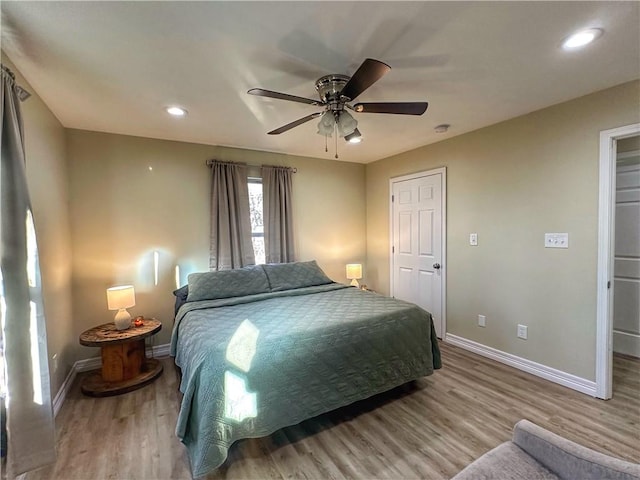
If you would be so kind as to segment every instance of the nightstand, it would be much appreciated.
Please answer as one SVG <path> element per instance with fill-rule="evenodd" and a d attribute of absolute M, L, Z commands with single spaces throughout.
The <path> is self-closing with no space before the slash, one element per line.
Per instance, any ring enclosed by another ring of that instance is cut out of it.
<path fill-rule="evenodd" d="M 102 364 L 101 371 L 88 376 L 81 385 L 82 392 L 90 396 L 101 397 L 122 394 L 143 387 L 157 378 L 163 372 L 163 366 L 158 360 L 145 357 L 145 338 L 152 336 L 161 330 L 162 323 L 154 319 L 145 318 L 142 325 L 138 327 L 132 326 L 125 330 L 117 330 L 113 322 L 104 324 L 90 329 L 82 333 L 79 338 L 80 344 L 87 346 L 101 347 Z"/>

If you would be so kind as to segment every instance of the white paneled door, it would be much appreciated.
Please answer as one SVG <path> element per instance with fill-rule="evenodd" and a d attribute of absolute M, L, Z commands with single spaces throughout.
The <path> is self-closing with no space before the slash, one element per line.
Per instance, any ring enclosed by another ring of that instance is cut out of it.
<path fill-rule="evenodd" d="M 437 335 L 441 339 L 445 329 L 443 305 L 444 247 L 443 235 L 444 231 L 444 168 L 435 171 L 398 178 L 391 180 L 391 238 L 392 242 L 391 263 L 391 294 L 396 298 L 415 303 L 432 314 Z"/>

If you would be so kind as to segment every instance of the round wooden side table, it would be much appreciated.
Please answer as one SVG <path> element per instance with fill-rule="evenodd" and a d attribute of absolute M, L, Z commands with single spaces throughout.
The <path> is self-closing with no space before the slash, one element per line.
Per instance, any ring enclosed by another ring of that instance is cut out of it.
<path fill-rule="evenodd" d="M 138 327 L 133 325 L 125 330 L 117 330 L 113 322 L 104 324 L 90 329 L 82 333 L 79 338 L 80 345 L 101 347 L 102 364 L 101 371 L 90 375 L 84 380 L 81 386 L 82 392 L 90 396 L 100 397 L 116 395 L 129 392 L 147 385 L 159 376 L 163 370 L 163 366 L 158 360 L 145 357 L 145 338 L 154 335 L 162 329 L 162 323 L 154 319 L 145 318 L 142 325 Z"/>

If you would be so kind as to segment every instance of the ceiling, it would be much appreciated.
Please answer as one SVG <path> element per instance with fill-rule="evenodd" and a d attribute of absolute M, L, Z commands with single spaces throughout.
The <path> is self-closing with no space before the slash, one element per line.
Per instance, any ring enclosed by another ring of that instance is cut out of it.
<path fill-rule="evenodd" d="M 318 135 L 315 120 L 280 135 L 266 135 L 269 131 L 319 110 L 309 105 L 247 95 L 247 89 L 258 87 L 316 99 L 314 80 L 329 73 L 352 74 L 367 56 L 388 63 L 393 70 L 357 98 L 359 102 L 429 101 L 429 108 L 423 116 L 354 113 L 364 141 L 356 146 L 338 141 L 340 160 L 367 163 L 612 86 L 640 78 L 640 2 L 628 2 L 142 2 L 39 2 L 2 0 L 2 48 L 65 127 L 334 159 L 334 144 L 326 154 L 324 137 Z M 578 28 L 601 27 L 605 34 L 590 46 L 569 53 L 561 48 L 563 39 Z M 185 118 L 170 117 L 163 109 L 176 103 L 189 111 Z M 433 128 L 440 124 L 452 124 L 448 133 L 436 134 Z"/>

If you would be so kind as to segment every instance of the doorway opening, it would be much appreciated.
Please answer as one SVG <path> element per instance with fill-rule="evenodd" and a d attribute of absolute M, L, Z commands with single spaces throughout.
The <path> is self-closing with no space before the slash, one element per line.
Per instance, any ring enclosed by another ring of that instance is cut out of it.
<path fill-rule="evenodd" d="M 608 400 L 612 395 L 613 357 L 613 325 L 615 280 L 614 276 L 615 266 L 616 234 L 616 175 L 618 142 L 622 142 L 640 135 L 640 123 L 600 132 L 599 211 L 599 228 L 597 278 L 597 322 L 596 345 L 596 397 Z"/>

